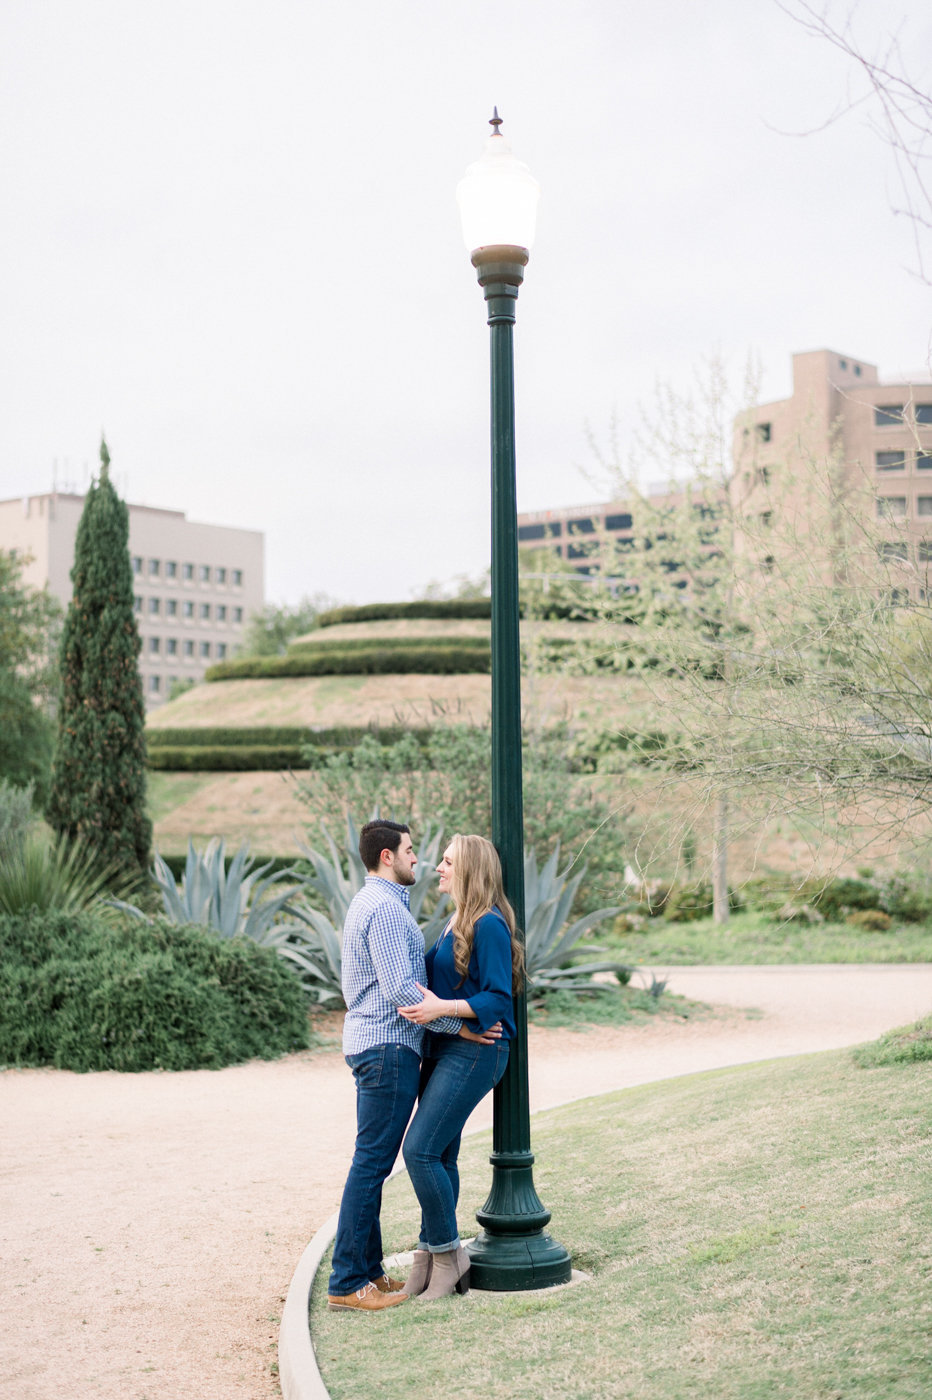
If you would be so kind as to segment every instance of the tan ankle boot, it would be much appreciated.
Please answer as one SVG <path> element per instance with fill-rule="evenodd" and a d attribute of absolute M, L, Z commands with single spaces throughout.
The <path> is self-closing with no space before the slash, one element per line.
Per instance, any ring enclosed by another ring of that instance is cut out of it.
<path fill-rule="evenodd" d="M 431 1276 L 431 1269 L 433 1257 L 428 1250 L 414 1250 L 412 1269 L 402 1291 L 409 1296 L 417 1296 L 423 1293 L 427 1286 Z"/>
<path fill-rule="evenodd" d="M 470 1261 L 469 1256 L 461 1244 L 455 1250 L 433 1254 L 430 1283 L 426 1290 L 419 1295 L 421 1301 L 429 1301 L 455 1293 L 468 1294 Z"/>

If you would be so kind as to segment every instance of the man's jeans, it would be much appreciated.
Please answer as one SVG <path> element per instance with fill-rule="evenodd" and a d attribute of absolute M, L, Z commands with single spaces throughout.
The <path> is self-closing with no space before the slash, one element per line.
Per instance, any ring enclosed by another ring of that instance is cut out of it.
<path fill-rule="evenodd" d="M 459 1243 L 456 1214 L 459 1192 L 458 1155 L 463 1127 L 474 1108 L 501 1079 L 508 1063 L 509 1041 L 503 1040 L 488 1046 L 458 1038 L 429 1032 L 425 1039 L 419 1105 L 404 1142 L 404 1160 L 423 1213 L 418 1248 L 441 1253 L 455 1249 Z"/>
<path fill-rule="evenodd" d="M 383 1183 L 395 1163 L 417 1095 L 420 1063 L 416 1052 L 401 1044 L 385 1043 L 346 1058 L 357 1084 L 357 1134 L 354 1155 L 342 1197 L 328 1292 L 334 1296 L 348 1295 L 381 1276 L 383 1269 L 380 1212 Z"/>

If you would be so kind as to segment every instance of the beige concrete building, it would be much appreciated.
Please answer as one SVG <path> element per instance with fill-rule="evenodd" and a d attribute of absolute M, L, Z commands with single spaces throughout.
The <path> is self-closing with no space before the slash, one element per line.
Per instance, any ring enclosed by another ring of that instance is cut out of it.
<path fill-rule="evenodd" d="M 867 514 L 871 526 L 862 535 L 879 554 L 895 600 L 899 588 L 932 592 L 932 514 L 932 381 L 919 375 L 913 382 L 882 383 L 875 365 L 828 349 L 792 355 L 793 391 L 790 398 L 760 405 L 740 417 L 735 429 L 732 486 L 733 520 L 755 516 L 758 528 L 743 538 L 759 554 L 762 569 L 773 565 L 767 542 L 770 529 L 775 552 L 795 540 L 823 536 L 841 523 L 839 511 Z M 629 549 L 635 539 L 632 503 L 615 502 L 524 513 L 517 518 L 520 549 L 550 549 L 582 574 L 597 574 L 600 557 L 619 558 L 604 549 L 609 540 Z M 648 493 L 652 507 L 675 506 L 679 498 L 658 488 Z M 738 531 L 735 542 L 740 552 L 743 536 Z"/>
<path fill-rule="evenodd" d="M 140 666 L 147 706 L 154 707 L 166 701 L 175 680 L 200 681 L 208 666 L 231 656 L 241 640 L 250 615 L 264 606 L 264 539 L 263 532 L 190 522 L 182 512 L 129 505 L 129 546 L 134 578 L 135 609 L 142 643 Z M 84 502 L 83 496 L 58 492 L 0 501 L 0 546 L 29 560 L 24 569 L 25 581 L 39 588 L 46 586 L 66 607 L 70 599 L 76 533 Z"/>
<path fill-rule="evenodd" d="M 840 533 L 847 523 L 849 540 L 858 518 L 863 522 L 862 543 L 878 553 L 895 602 L 899 588 L 923 589 L 932 555 L 932 381 L 919 375 L 911 382 L 881 382 L 876 365 L 834 351 L 820 350 L 792 355 L 793 391 L 790 398 L 757 406 L 736 424 L 734 485 L 745 511 L 757 511 L 763 521 L 776 514 L 801 538 Z"/>

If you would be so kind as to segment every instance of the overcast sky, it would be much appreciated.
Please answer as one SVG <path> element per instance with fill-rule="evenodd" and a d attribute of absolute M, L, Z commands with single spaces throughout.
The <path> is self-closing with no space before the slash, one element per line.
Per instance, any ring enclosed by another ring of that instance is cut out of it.
<path fill-rule="evenodd" d="M 888 380 L 929 370 L 930 288 L 917 280 L 911 227 L 890 210 L 901 200 L 890 152 L 868 126 L 868 106 L 809 136 L 861 85 L 850 63 L 767 0 L 496 0 L 159 0 L 4 0 L 0 10 L 0 307 L 0 498 L 85 483 L 105 427 L 117 486 L 131 502 L 181 509 L 191 518 L 265 531 L 268 598 L 289 603 L 321 590 L 344 602 L 407 598 L 431 581 L 478 573 L 488 562 L 488 335 L 481 293 L 461 242 L 454 192 L 465 166 L 480 155 L 496 103 L 513 146 L 543 187 L 536 242 L 518 305 L 516 353 L 519 508 L 532 509 L 595 500 L 586 425 L 603 438 L 614 413 L 624 435 L 659 379 L 687 388 L 694 364 L 717 349 L 739 377 L 749 351 L 761 357 L 765 400 L 789 394 L 791 352 L 826 347 L 876 364 Z M 854 32 L 871 52 L 896 28 L 913 81 L 932 90 L 932 12 L 923 0 L 861 0 Z"/>

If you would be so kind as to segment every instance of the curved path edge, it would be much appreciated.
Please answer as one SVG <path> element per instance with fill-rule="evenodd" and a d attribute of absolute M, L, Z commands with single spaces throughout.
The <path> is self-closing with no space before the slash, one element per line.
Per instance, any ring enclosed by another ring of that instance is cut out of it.
<path fill-rule="evenodd" d="M 278 1345 L 279 1379 L 284 1400 L 329 1400 L 329 1393 L 320 1374 L 310 1332 L 308 1312 L 311 1292 L 320 1263 L 336 1232 L 338 1215 L 336 1211 L 317 1231 L 302 1255 L 292 1279 L 283 1309 Z"/>

